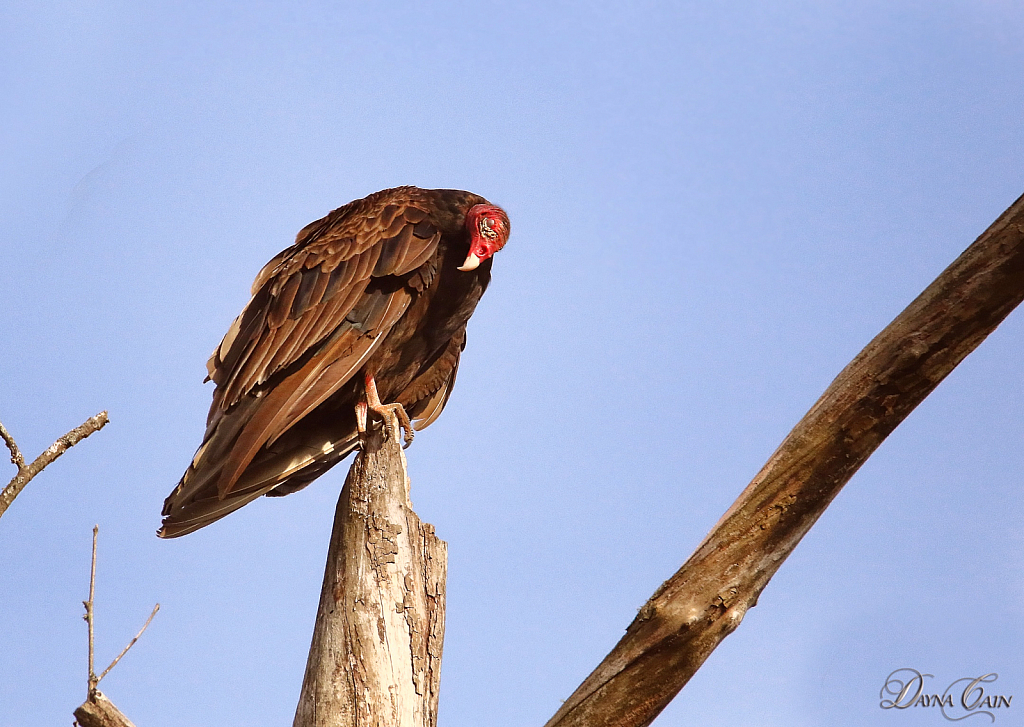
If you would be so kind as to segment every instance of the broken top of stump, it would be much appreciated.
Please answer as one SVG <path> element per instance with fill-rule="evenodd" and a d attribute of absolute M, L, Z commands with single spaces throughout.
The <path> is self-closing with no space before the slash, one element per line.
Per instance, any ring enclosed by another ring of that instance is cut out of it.
<path fill-rule="evenodd" d="M 445 611 L 446 544 L 436 537 L 433 526 L 421 522 L 411 507 L 405 457 L 396 439 L 373 431 L 352 465 L 337 506 L 315 627 L 294 727 L 330 727 L 368 725 L 383 727 L 432 727 L 436 725 Z"/>

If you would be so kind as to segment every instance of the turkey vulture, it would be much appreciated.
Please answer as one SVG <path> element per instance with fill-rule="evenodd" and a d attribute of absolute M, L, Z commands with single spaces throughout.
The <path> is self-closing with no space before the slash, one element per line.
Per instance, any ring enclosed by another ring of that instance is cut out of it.
<path fill-rule="evenodd" d="M 286 495 L 303 488 L 357 448 L 368 408 L 384 416 L 397 415 L 411 440 L 410 417 L 416 430 L 426 427 L 438 417 L 450 395 L 465 342 L 466 325 L 490 280 L 491 256 L 505 245 L 511 228 L 505 211 L 470 192 L 401 187 L 381 191 L 345 205 L 299 231 L 295 243 L 272 259 L 255 278 L 251 299 L 207 362 L 209 376 L 216 384 L 203 442 L 176 488 L 165 501 L 160 538 L 178 537 L 205 526 L 263 495 Z"/>

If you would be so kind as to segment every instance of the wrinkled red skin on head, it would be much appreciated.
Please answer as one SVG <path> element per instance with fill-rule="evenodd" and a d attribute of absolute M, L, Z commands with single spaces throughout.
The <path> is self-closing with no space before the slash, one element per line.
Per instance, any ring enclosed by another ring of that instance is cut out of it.
<path fill-rule="evenodd" d="M 466 216 L 466 225 L 470 232 L 470 254 L 475 254 L 481 262 L 489 258 L 504 246 L 508 239 L 510 232 L 509 220 L 505 212 L 498 206 L 486 204 L 479 204 L 471 207 Z M 488 230 L 492 231 L 494 235 L 488 236 Z"/>

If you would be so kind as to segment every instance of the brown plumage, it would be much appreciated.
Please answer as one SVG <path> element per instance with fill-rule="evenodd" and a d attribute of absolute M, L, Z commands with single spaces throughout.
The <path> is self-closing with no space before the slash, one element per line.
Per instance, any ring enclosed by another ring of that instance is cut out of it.
<path fill-rule="evenodd" d="M 491 255 L 506 242 L 510 226 L 503 211 L 470 192 L 402 187 L 385 190 L 347 204 L 301 230 L 294 244 L 273 258 L 256 277 L 249 301 L 207 363 L 209 376 L 216 384 L 204 439 L 190 466 L 164 505 L 161 538 L 176 537 L 205 526 L 262 495 L 287 495 L 307 485 L 358 447 L 355 406 L 365 399 L 364 376 L 374 376 L 382 402 L 400 402 L 419 430 L 433 422 L 447 403 L 465 343 L 466 324 L 490 279 Z"/>

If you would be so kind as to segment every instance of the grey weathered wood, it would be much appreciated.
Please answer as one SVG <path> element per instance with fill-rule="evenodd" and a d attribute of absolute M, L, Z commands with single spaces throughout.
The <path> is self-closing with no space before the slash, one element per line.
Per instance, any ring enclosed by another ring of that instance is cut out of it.
<path fill-rule="evenodd" d="M 73 712 L 79 727 L 135 727 L 133 723 L 124 715 L 101 692 L 95 691 L 86 702 L 81 705 Z"/>
<path fill-rule="evenodd" d="M 36 458 L 31 464 L 26 465 L 24 459 L 13 438 L 0 422 L 0 438 L 4 441 L 11 453 L 11 462 L 17 466 L 18 472 L 0 493 L 0 518 L 28 483 L 47 466 L 80 441 L 103 428 L 109 421 L 107 412 L 103 411 L 87 420 L 82 424 L 61 437 Z"/>
<path fill-rule="evenodd" d="M 1024 196 L 1018 200 L 885 329 L 839 374 L 681 569 L 655 592 L 608 656 L 558 710 L 546 727 L 637 727 L 650 724 L 725 637 L 735 629 L 775 572 L 848 480 L 898 424 L 1024 299 Z"/>
<path fill-rule="evenodd" d="M 436 723 L 444 624 L 447 545 L 436 537 L 432 525 L 421 523 L 411 507 L 404 456 L 395 436 L 384 439 L 376 431 L 353 463 L 338 503 L 316 623 L 299 702 L 293 727 L 433 727 Z"/>

